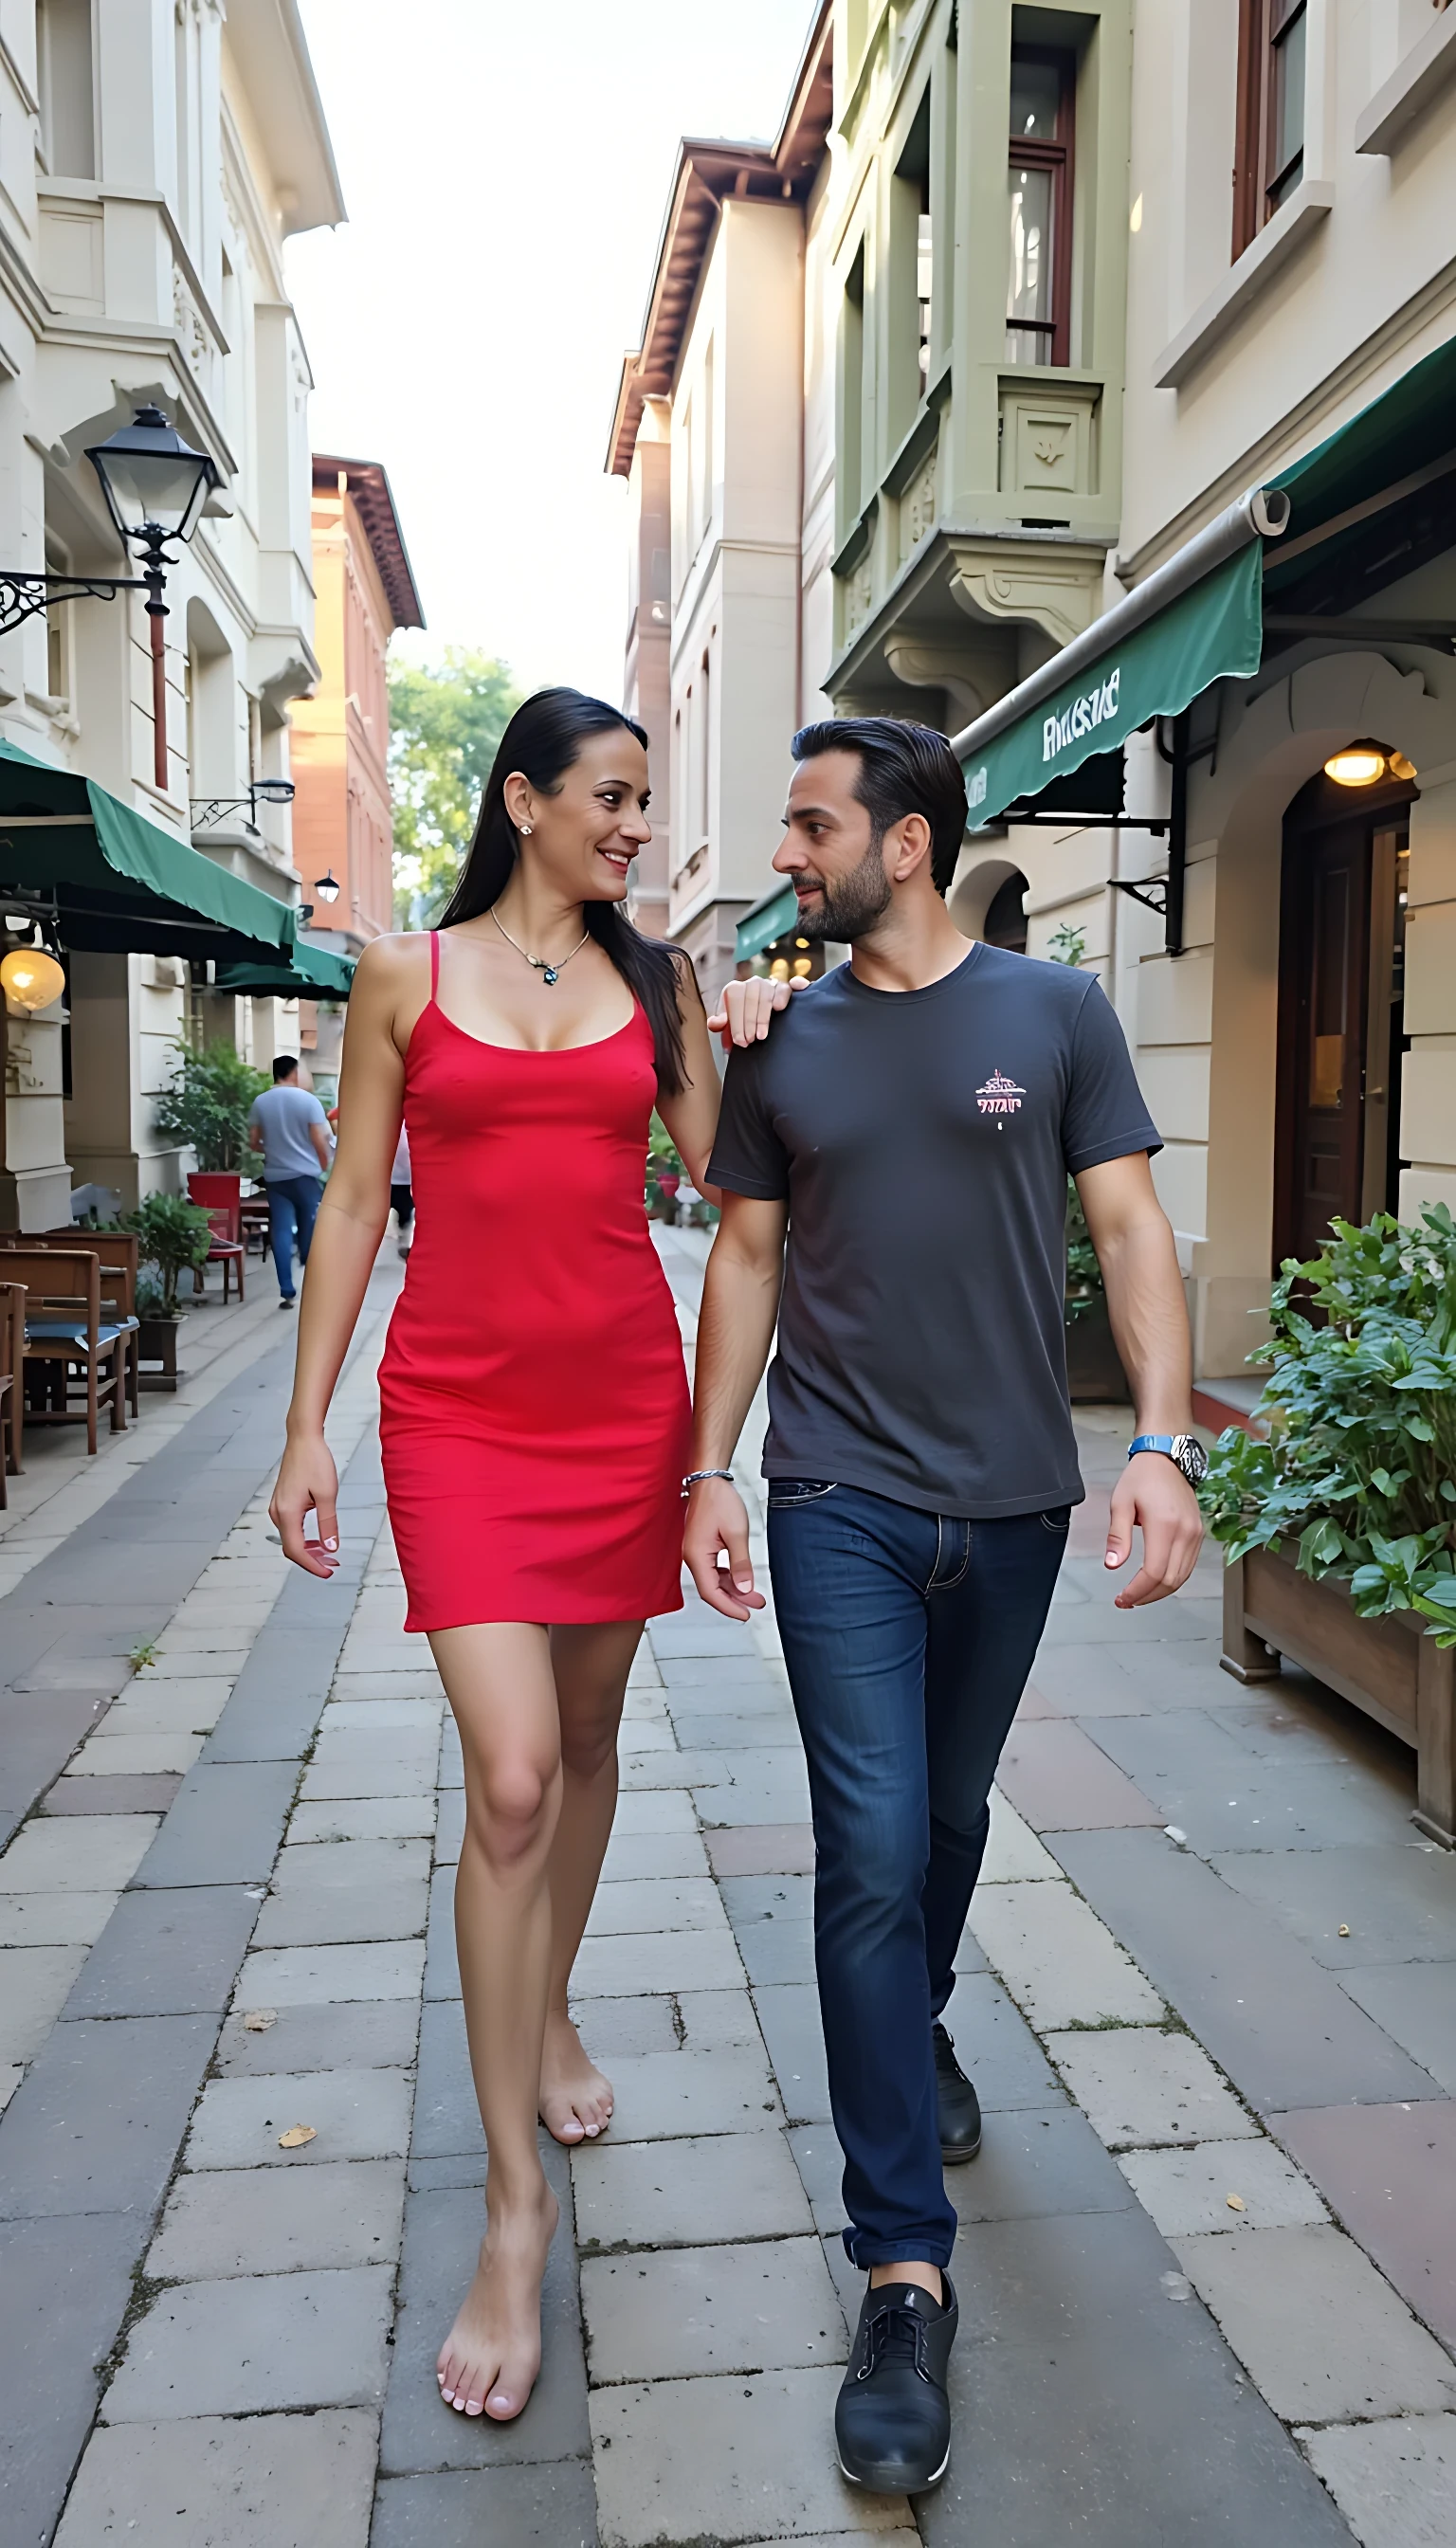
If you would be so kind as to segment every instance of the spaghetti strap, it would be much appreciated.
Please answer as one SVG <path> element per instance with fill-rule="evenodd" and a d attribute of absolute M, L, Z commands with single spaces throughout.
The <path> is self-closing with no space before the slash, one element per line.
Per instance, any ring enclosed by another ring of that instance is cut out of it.
<path fill-rule="evenodd" d="M 439 959 L 439 951 L 438 932 L 430 931 L 431 964 L 431 1002 L 437 1002 Z"/>

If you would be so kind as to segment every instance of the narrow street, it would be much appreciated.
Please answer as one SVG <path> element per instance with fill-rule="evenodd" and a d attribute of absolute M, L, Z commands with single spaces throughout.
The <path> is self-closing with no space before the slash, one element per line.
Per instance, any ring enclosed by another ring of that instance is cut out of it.
<path fill-rule="evenodd" d="M 463 1814 L 459 1751 L 423 1639 L 409 1638 L 380 1486 L 373 1374 L 398 1274 L 383 1258 L 331 1425 L 342 1480 L 343 1567 L 328 1588 L 286 1573 L 265 1515 L 295 1330 L 249 1307 L 178 1400 L 91 1462 L 35 1463 L 0 1533 L 4 1849 L 0 1862 L 0 2266 L 6 2543 L 185 2540 L 188 2548 L 648 2548 L 922 2537 L 933 2548 L 1337 2546 L 1434 2548 L 1456 2529 L 1456 1863 L 1411 1828 L 1411 1756 L 1301 1675 L 1248 1689 L 1220 1673 L 1220 1557 L 1212 1551 L 1175 1600 L 1131 1618 L 1112 1609 L 1100 1545 L 1125 1420 L 1094 1410 L 1080 1426 L 1088 1499 L 1010 1749 L 950 2024 L 987 2114 L 983 2156 L 949 2180 L 959 2214 L 956 2452 L 945 2488 L 916 2504 L 853 2496 L 835 2473 L 830 2420 L 859 2282 L 846 2266 L 812 1968 L 810 1833 L 804 1773 L 772 1621 L 740 1632 L 696 1603 L 654 1626 L 632 1673 L 618 1823 L 576 1981 L 586 2038 L 617 2087 L 609 2138 L 573 2156 L 546 2144 L 566 2223 L 547 2278 L 545 2374 L 523 2419 L 500 2428 L 441 2409 L 432 2364 L 477 2239 L 484 2151 L 466 2058 L 450 1910 Z M 690 1356 L 704 1243 L 659 1233 Z"/>

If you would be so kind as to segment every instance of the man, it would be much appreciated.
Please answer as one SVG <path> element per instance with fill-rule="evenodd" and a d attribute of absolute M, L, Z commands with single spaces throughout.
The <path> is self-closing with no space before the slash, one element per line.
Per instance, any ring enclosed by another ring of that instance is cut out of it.
<path fill-rule="evenodd" d="M 273 1060 L 273 1087 L 256 1097 L 247 1120 L 254 1147 L 263 1150 L 263 1176 L 269 1203 L 270 1239 L 280 1290 L 280 1309 L 291 1310 L 295 1302 L 293 1263 L 296 1239 L 300 1260 L 306 1263 L 330 1152 L 328 1126 L 324 1107 L 316 1095 L 300 1086 L 298 1057 L 279 1055 Z"/>
<path fill-rule="evenodd" d="M 1063 1305 L 1066 1175 L 1075 1176 L 1136 1400 L 1138 1438 L 1113 1499 L 1106 1565 L 1121 1568 L 1140 1526 L 1144 1561 L 1118 1605 L 1161 1599 L 1188 1578 L 1199 1546 L 1187 1322 L 1174 1243 L 1151 1184 L 1147 1155 L 1158 1147 L 1116 1019 L 1093 976 L 965 940 L 944 906 L 967 819 L 962 774 L 942 736 L 873 717 L 812 726 L 796 737 L 784 840 L 773 863 L 797 890 L 799 937 L 850 942 L 851 957 L 792 1002 L 768 1039 L 732 1053 L 710 1176 L 724 1198 L 700 1318 L 685 1557 L 702 1597 L 740 1621 L 757 1605 L 744 1508 L 727 1472 L 777 1323 L 765 1455 L 774 1598 L 809 1773 L 816 1845 L 816 1954 L 834 2120 L 845 2156 L 846 2247 L 869 2280 L 835 2422 L 844 2474 L 873 2489 L 914 2493 L 943 2477 L 951 2449 L 947 2372 L 957 2313 L 947 2268 L 957 2222 L 941 2171 L 979 2150 L 979 2104 L 940 2021 L 987 1835 L 989 1786 L 1044 1627 L 1075 1502 L 1081 1499 L 1065 1378 Z"/>

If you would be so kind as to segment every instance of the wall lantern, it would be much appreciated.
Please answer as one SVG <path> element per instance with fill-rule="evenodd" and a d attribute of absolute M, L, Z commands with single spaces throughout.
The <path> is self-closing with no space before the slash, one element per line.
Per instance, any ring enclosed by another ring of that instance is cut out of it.
<path fill-rule="evenodd" d="M 250 783 L 246 796 L 194 797 L 190 801 L 191 828 L 194 832 L 219 823 L 247 806 L 250 827 L 257 831 L 256 810 L 259 802 L 282 805 L 292 803 L 296 795 L 296 784 L 291 780 L 279 777 L 256 779 Z"/>
<path fill-rule="evenodd" d="M 48 1007 L 61 997 L 65 987 L 65 976 L 61 964 L 43 948 L 14 949 L 0 959 L 0 983 L 7 998 L 30 1013 L 36 1013 Z"/>
<path fill-rule="evenodd" d="M 177 562 L 166 555 L 166 542 L 191 539 L 208 494 L 221 483 L 221 474 L 211 456 L 188 445 L 158 407 L 147 405 L 137 409 L 133 421 L 85 453 L 96 471 L 110 514 L 124 546 L 139 551 L 151 641 L 155 785 L 164 793 L 168 785 L 165 663 L 161 622 L 168 612 L 163 596 L 166 566 Z"/>
<path fill-rule="evenodd" d="M 1359 788 L 1376 784 L 1388 775 L 1402 781 L 1413 780 L 1416 775 L 1415 766 L 1402 753 L 1389 751 L 1379 743 L 1366 739 L 1351 744 L 1329 758 L 1323 765 L 1324 774 L 1334 782 L 1344 787 Z"/>
<path fill-rule="evenodd" d="M 330 867 L 324 874 L 315 882 L 314 891 L 318 900 L 329 906 L 336 901 L 341 890 L 339 882 L 333 875 Z"/>

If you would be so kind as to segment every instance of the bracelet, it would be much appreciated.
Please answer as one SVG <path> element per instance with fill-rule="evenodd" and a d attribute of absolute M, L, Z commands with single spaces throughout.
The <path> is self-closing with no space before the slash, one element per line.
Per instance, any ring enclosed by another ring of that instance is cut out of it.
<path fill-rule="evenodd" d="M 713 1479 L 721 1479 L 732 1482 L 733 1473 L 731 1469 L 718 1468 L 689 1473 L 682 1481 L 682 1496 L 685 1500 L 693 1483 Z"/>

